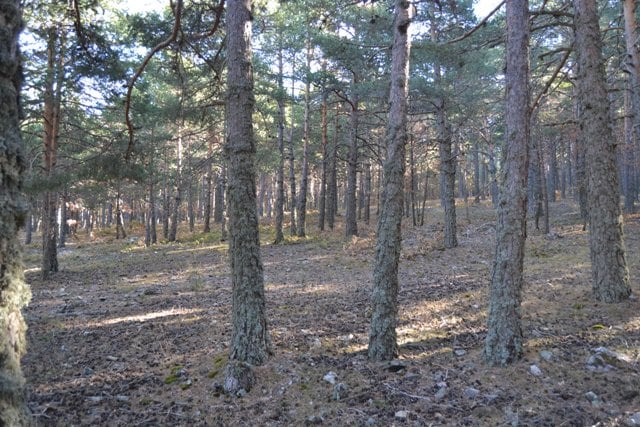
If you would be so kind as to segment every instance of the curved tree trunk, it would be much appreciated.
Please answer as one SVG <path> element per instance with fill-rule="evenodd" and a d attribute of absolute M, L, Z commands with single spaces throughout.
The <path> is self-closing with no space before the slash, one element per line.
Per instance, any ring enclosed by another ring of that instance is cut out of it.
<path fill-rule="evenodd" d="M 233 294 L 232 303 L 232 318 L 233 330 L 229 358 L 232 362 L 226 368 L 225 389 L 233 394 L 243 388 L 248 391 L 252 384 L 249 364 L 259 365 L 265 362 L 270 352 L 265 307 L 263 268 L 261 259 L 256 202 L 255 146 L 252 116 L 254 110 L 253 79 L 251 53 L 251 0 L 230 0 L 227 7 L 228 41 L 228 92 L 227 96 L 228 138 L 225 148 L 229 163 L 228 178 L 229 254 L 231 269 Z"/>
<path fill-rule="evenodd" d="M 19 95 L 21 80 L 18 35 L 22 27 L 20 2 L 16 0 L 0 0 L 0 30 L 3 36 L 0 42 L 0 89 L 0 137 L 2 141 L 0 145 L 0 233 L 0 358 L 0 385 L 2 397 L 0 401 L 0 424 L 4 426 L 29 426 L 34 424 L 31 418 L 26 404 L 25 383 L 20 364 L 20 360 L 26 349 L 26 324 L 20 310 L 30 301 L 30 290 L 24 279 L 20 245 L 17 238 L 18 228 L 23 225 L 28 207 L 26 198 L 22 190 L 25 159 L 19 127 L 20 112 Z"/>
<path fill-rule="evenodd" d="M 529 52 L 529 23 L 528 0 L 508 0 L 506 16 L 507 20 L 506 119 L 506 133 L 504 164 L 502 169 L 503 181 L 498 206 L 498 216 L 496 232 L 496 247 L 490 289 L 490 299 L 487 336 L 485 342 L 484 357 L 488 364 L 499 366 L 509 364 L 520 358 L 523 352 L 523 337 L 521 323 L 521 293 L 523 278 L 523 264 L 526 233 L 527 190 L 530 132 Z"/>
<path fill-rule="evenodd" d="M 384 166 L 384 179 L 381 211 L 378 221 L 377 237 L 374 267 L 374 281 L 372 299 L 373 309 L 369 339 L 368 354 L 369 359 L 379 361 L 392 359 L 397 356 L 396 327 L 397 321 L 398 267 L 401 245 L 401 228 L 407 131 L 408 87 L 410 42 L 408 31 L 410 20 L 410 3 L 404 0 L 395 0 L 394 39 L 392 53 L 392 60 L 390 106 L 386 136 L 386 156 Z"/>
<path fill-rule="evenodd" d="M 578 67 L 578 78 L 577 82 L 579 105 L 579 119 L 581 140 L 585 145 L 585 156 L 587 183 L 587 194 L 590 236 L 590 248 L 593 292 L 596 299 L 606 302 L 618 302 L 626 299 L 630 296 L 629 277 L 626 261 L 622 225 L 615 145 L 610 142 L 614 140 L 610 124 L 609 105 L 602 57 L 600 32 L 596 4 L 596 0 L 574 0 L 575 18 L 575 43 Z"/>

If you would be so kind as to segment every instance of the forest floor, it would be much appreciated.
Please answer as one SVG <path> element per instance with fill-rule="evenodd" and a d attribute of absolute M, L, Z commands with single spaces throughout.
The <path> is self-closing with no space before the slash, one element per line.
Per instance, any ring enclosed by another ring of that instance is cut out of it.
<path fill-rule="evenodd" d="M 112 232 L 101 232 L 92 240 L 82 233 L 59 252 L 60 272 L 44 283 L 39 277 L 40 252 L 37 244 L 26 247 L 27 277 L 34 295 L 25 315 L 29 325 L 29 350 L 22 363 L 28 383 L 28 401 L 39 425 L 81 426 L 165 426 L 404 425 L 534 426 L 633 425 L 640 417 L 640 301 L 636 298 L 620 304 L 602 304 L 591 299 L 588 242 L 574 205 L 563 202 L 552 205 L 552 236 L 545 236 L 529 224 L 522 310 L 526 342 L 524 359 L 506 368 L 488 368 L 481 359 L 487 312 L 487 292 L 494 247 L 494 211 L 487 205 L 458 205 L 459 247 L 445 251 L 442 245 L 442 210 L 434 205 L 428 207 L 424 227 L 414 227 L 405 218 L 400 276 L 399 360 L 393 363 L 369 363 L 366 356 L 370 310 L 369 305 L 375 226 L 359 223 L 360 237 L 345 242 L 341 228 L 320 234 L 316 231 L 315 216 L 309 218 L 310 237 L 272 246 L 273 228 L 265 224 L 262 230 L 268 320 L 274 354 L 264 366 L 256 368 L 257 384 L 245 397 L 228 397 L 219 391 L 230 338 L 231 289 L 225 243 L 219 243 L 219 233 L 180 233 L 178 242 L 145 248 L 134 228 L 126 240 L 116 241 Z M 627 216 L 625 230 L 633 292 L 640 295 L 640 216 Z"/>

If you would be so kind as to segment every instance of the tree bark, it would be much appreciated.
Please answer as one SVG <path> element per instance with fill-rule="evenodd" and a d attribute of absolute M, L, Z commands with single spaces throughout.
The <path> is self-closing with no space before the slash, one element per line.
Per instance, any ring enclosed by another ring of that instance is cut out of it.
<path fill-rule="evenodd" d="M 310 36 L 307 32 L 306 48 L 307 52 L 306 59 L 306 65 L 307 75 L 305 81 L 305 96 L 304 107 L 303 130 L 303 159 L 301 175 L 300 192 L 298 202 L 298 212 L 297 237 L 305 237 L 307 200 L 309 167 L 308 152 L 309 148 L 310 128 L 310 98 L 311 84 L 309 72 L 311 69 L 311 62 L 313 54 L 313 50 L 311 44 Z"/>
<path fill-rule="evenodd" d="M 502 169 L 503 181 L 498 204 L 496 236 L 496 248 L 490 287 L 490 299 L 487 335 L 484 350 L 484 358 L 489 365 L 499 366 L 509 364 L 520 358 L 523 353 L 523 336 L 521 324 L 521 293 L 523 278 L 523 263 L 526 232 L 527 190 L 530 132 L 529 48 L 529 23 L 528 0 L 508 0 L 506 7 L 507 33 L 506 82 L 506 132 L 504 164 Z"/>
<path fill-rule="evenodd" d="M 628 180 L 627 191 L 625 194 L 625 207 L 628 212 L 635 212 L 635 207 L 634 203 L 638 196 L 637 176 L 638 172 L 636 166 L 636 152 L 640 146 L 640 55 L 636 46 L 638 39 L 637 22 L 635 13 L 636 9 L 636 2 L 633 0 L 623 0 L 623 11 L 625 31 L 625 38 L 627 54 L 627 70 L 629 73 L 629 83 L 631 91 L 632 128 L 630 131 L 632 144 L 627 148 Z"/>
<path fill-rule="evenodd" d="M 16 0 L 0 0 L 0 30 L 3 36 L 0 42 L 0 122 L 0 183 L 0 250 L 0 361 L 0 424 L 4 426 L 29 426 L 34 425 L 26 403 L 25 382 L 19 361 L 26 351 L 26 324 L 20 310 L 29 302 L 31 295 L 30 290 L 24 279 L 21 246 L 17 238 L 18 230 L 23 224 L 28 211 L 27 201 L 23 191 L 24 172 L 26 167 L 20 130 L 20 113 L 19 96 L 22 79 L 18 42 L 18 37 L 23 25 L 20 2 Z"/>
<path fill-rule="evenodd" d="M 278 244 L 284 241 L 283 225 L 284 221 L 284 201 L 285 197 L 284 182 L 285 153 L 284 144 L 284 124 L 285 118 L 284 91 L 283 72 L 284 74 L 283 53 L 281 47 L 278 52 L 278 95 L 277 99 L 278 107 L 278 128 L 277 139 L 279 155 L 276 183 L 275 221 L 275 239 L 274 243 Z"/>
<path fill-rule="evenodd" d="M 204 225 L 203 232 L 208 233 L 211 231 L 212 200 L 213 170 L 213 144 L 214 136 L 210 135 L 208 139 L 208 150 L 207 169 L 205 183 L 205 192 L 204 211 L 203 215 Z"/>
<path fill-rule="evenodd" d="M 350 133 L 349 148 L 347 162 L 347 187 L 345 197 L 346 210 L 345 215 L 345 236 L 348 238 L 352 236 L 357 236 L 358 232 L 357 227 L 357 202 L 356 198 L 357 182 L 358 146 L 359 105 L 359 99 L 356 93 L 352 102 L 352 108 L 350 118 Z M 354 87 L 358 82 L 357 78 L 354 74 L 353 83 Z"/>
<path fill-rule="evenodd" d="M 623 234 L 623 221 L 621 213 L 616 158 L 616 149 L 610 123 L 610 111 L 602 55 L 602 46 L 597 11 L 596 0 L 574 0 L 575 43 L 578 68 L 577 90 L 578 89 L 580 138 L 585 147 L 585 158 L 587 177 L 587 194 L 590 236 L 590 249 L 593 293 L 596 299 L 606 302 L 618 302 L 626 299 L 630 296 L 629 275 L 626 261 Z"/>
<path fill-rule="evenodd" d="M 371 321 L 368 350 L 368 359 L 376 361 L 390 360 L 397 356 L 396 324 L 397 326 L 398 267 L 401 245 L 401 228 L 407 132 L 408 86 L 410 42 L 408 31 L 411 18 L 410 14 L 411 4 L 405 0 L 395 0 L 394 38 L 392 52 L 392 69 L 391 73 L 390 106 L 386 136 L 386 156 L 384 166 L 384 179 L 381 211 L 378 220 L 377 237 L 374 266 L 374 280 L 372 298 L 373 311 Z"/>
<path fill-rule="evenodd" d="M 227 7 L 228 79 L 227 107 L 228 117 L 228 138 L 225 148 L 229 163 L 228 179 L 229 253 L 231 268 L 233 293 L 232 304 L 232 319 L 233 329 L 229 359 L 252 365 L 259 365 L 265 362 L 270 352 L 265 307 L 263 268 L 261 259 L 256 201 L 255 145 L 252 116 L 254 110 L 253 77 L 251 50 L 251 0 L 230 0 Z M 228 370 L 225 380 L 225 389 L 230 392 L 238 391 L 238 384 L 244 384 L 244 379 Z"/>
<path fill-rule="evenodd" d="M 318 226 L 320 231 L 324 231 L 325 227 L 327 193 L 328 146 L 327 129 L 328 129 L 327 116 L 327 96 L 323 93 L 321 109 L 321 130 L 322 152 L 321 178 L 320 183 L 319 208 Z"/>

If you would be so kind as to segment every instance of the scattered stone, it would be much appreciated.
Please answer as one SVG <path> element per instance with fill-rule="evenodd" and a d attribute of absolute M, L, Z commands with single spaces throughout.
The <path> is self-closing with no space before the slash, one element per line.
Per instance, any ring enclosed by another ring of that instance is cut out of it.
<path fill-rule="evenodd" d="M 392 360 L 389 364 L 386 369 L 391 372 L 399 372 L 405 369 L 406 369 L 406 365 L 401 362 L 402 361 L 396 360 Z"/>
<path fill-rule="evenodd" d="M 446 384 L 447 383 L 439 383 L 439 388 L 437 392 L 435 393 L 434 398 L 436 401 L 440 401 L 444 399 L 448 393 L 448 388 Z M 444 384 L 441 387 L 440 384 Z"/>
<path fill-rule="evenodd" d="M 372 417 L 369 417 L 364 425 L 368 427 L 375 426 L 377 423 L 376 419 Z"/>
<path fill-rule="evenodd" d="M 93 403 L 98 403 L 105 399 L 104 398 L 103 396 L 90 396 L 86 399 Z"/>
<path fill-rule="evenodd" d="M 455 351 L 454 349 L 454 354 L 459 357 L 464 356 L 466 354 L 466 350 L 462 349 L 456 349 Z"/>
<path fill-rule="evenodd" d="M 331 371 L 324 375 L 323 380 L 331 384 L 336 384 L 337 376 L 333 371 Z"/>
<path fill-rule="evenodd" d="M 348 395 L 348 390 L 347 386 L 343 383 L 339 383 L 334 386 L 332 395 L 333 399 L 337 401 L 347 397 Z"/>
<path fill-rule="evenodd" d="M 82 375 L 85 376 L 89 376 L 93 375 L 94 371 L 94 370 L 88 367 L 85 367 L 82 372 Z"/>
<path fill-rule="evenodd" d="M 118 358 L 114 356 L 106 356 L 106 360 L 115 362 L 116 360 L 117 362 Z"/>
<path fill-rule="evenodd" d="M 544 350 L 539 352 L 539 354 L 542 359 L 548 362 L 552 360 L 553 358 L 553 354 L 552 352 L 547 350 Z"/>
<path fill-rule="evenodd" d="M 123 402 L 127 402 L 129 401 L 129 397 L 124 395 L 117 395 L 116 398 L 117 401 Z"/>
<path fill-rule="evenodd" d="M 616 367 L 622 367 L 626 364 L 630 364 L 633 362 L 631 358 L 624 354 L 617 352 L 611 350 L 605 347 L 599 347 L 593 350 L 596 354 L 601 356 L 605 361 L 607 363 L 612 365 Z"/>
<path fill-rule="evenodd" d="M 597 406 L 601 404 L 602 402 L 600 398 L 597 394 L 592 391 L 588 391 L 590 392 L 585 393 L 585 397 L 590 401 L 592 405 Z"/>
<path fill-rule="evenodd" d="M 484 396 L 485 402 L 489 405 L 491 405 L 495 403 L 499 397 L 499 395 L 495 393 L 493 394 L 487 394 Z"/>
<path fill-rule="evenodd" d="M 323 423 L 324 422 L 324 418 L 320 415 L 315 415 L 317 416 L 311 416 L 306 419 L 304 424 L 307 425 L 319 425 Z"/>
<path fill-rule="evenodd" d="M 469 399 L 474 399 L 479 396 L 480 392 L 480 391 L 472 387 L 467 387 L 463 392 L 464 397 L 468 398 Z"/>
<path fill-rule="evenodd" d="M 629 417 L 626 423 L 627 426 L 640 426 L 640 412 L 637 412 Z"/>
<path fill-rule="evenodd" d="M 534 365 L 531 365 L 529 370 L 531 374 L 537 377 L 539 377 L 543 376 L 543 372 L 542 371 L 537 365 L 533 364 Z"/>
<path fill-rule="evenodd" d="M 611 370 L 615 368 L 606 362 L 604 358 L 599 354 L 593 354 L 587 359 L 586 366 L 589 371 L 601 373 L 605 372 L 609 372 Z"/>
<path fill-rule="evenodd" d="M 409 415 L 408 411 L 404 410 L 400 410 L 395 413 L 395 418 L 399 420 L 404 421 L 408 419 Z"/>

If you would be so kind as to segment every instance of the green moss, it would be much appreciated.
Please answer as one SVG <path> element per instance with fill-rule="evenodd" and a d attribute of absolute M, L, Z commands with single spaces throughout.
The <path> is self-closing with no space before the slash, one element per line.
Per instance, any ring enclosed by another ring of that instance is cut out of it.
<path fill-rule="evenodd" d="M 164 379 L 164 383 L 168 385 L 172 384 L 176 382 L 180 379 L 179 373 L 184 367 L 181 365 L 173 365 L 171 369 L 169 375 Z"/>

